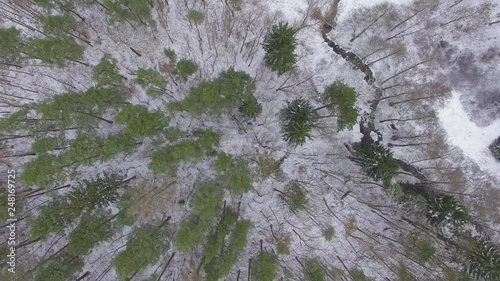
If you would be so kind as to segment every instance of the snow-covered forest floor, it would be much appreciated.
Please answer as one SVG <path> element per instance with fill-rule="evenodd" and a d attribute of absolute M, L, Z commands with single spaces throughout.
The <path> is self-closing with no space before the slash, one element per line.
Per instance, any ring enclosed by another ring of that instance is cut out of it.
<path fill-rule="evenodd" d="M 500 161 L 495 159 L 487 146 L 500 136 L 500 87 L 497 82 L 500 72 L 500 4 L 495 1 L 457 0 L 376 1 L 350 0 L 156 0 L 134 12 L 135 1 L 63 1 L 0 0 L 0 100 L 2 211 L 7 213 L 7 170 L 16 170 L 16 273 L 9 272 L 7 215 L 2 215 L 1 273 L 0 280 L 56 281 L 61 280 L 315 280 L 499 280 L 500 272 Z M 324 105 L 323 93 L 337 80 L 356 90 L 357 122 L 340 131 L 337 121 L 340 113 L 321 109 L 319 114 L 332 116 L 319 119 L 306 143 L 295 147 L 283 139 L 280 110 L 293 100 L 301 97 L 317 108 Z M 292 70 L 279 75 L 264 62 L 263 43 L 272 26 L 284 21 L 296 30 L 296 61 Z M 398 161 L 397 172 L 389 179 L 376 178 L 356 162 L 356 143 L 362 142 L 364 127 L 370 127 L 371 144 L 391 149 L 390 161 Z M 245 116 L 237 106 L 213 114 L 209 111 L 225 104 L 223 82 L 230 85 L 227 93 L 251 91 L 262 108 L 256 119 Z M 80 56 L 64 55 L 62 64 L 51 62 L 52 53 L 65 53 L 69 48 L 30 49 L 31 40 L 66 36 L 86 49 Z M 367 84 L 364 73 L 326 44 L 322 34 L 370 67 L 376 81 Z M 70 15 L 77 25 L 50 32 L 40 19 L 48 15 Z M 118 71 L 104 78 L 113 83 L 101 83 L 95 76 L 103 58 L 109 59 Z M 197 105 L 193 89 L 213 80 L 214 95 Z M 217 80 L 224 72 L 239 77 L 241 71 L 250 76 L 243 85 Z M 184 77 L 178 62 L 191 60 L 197 68 Z M 113 182 L 105 175 L 118 175 L 117 187 L 94 190 Z M 83 96 L 97 88 L 97 95 L 74 100 L 65 92 Z M 159 77 L 151 78 L 140 79 L 142 71 L 152 69 Z M 20 38 L 9 37 L 6 31 L 15 26 Z M 109 11 L 122 6 L 124 17 Z M 110 181 L 103 183 L 89 184 L 100 177 Z"/>

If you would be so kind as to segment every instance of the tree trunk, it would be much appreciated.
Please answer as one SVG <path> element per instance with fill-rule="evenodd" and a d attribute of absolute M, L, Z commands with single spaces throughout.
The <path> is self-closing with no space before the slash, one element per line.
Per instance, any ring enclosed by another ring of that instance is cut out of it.
<path fill-rule="evenodd" d="M 86 272 L 82 275 L 82 276 L 75 280 L 76 281 L 80 281 L 84 279 L 85 278 L 90 275 L 90 272 L 88 271 Z"/>
<path fill-rule="evenodd" d="M 367 64 L 367 66 L 370 66 L 377 62 L 378 62 L 389 57 L 398 53 L 399 51 L 400 50 L 393 52 L 388 55 L 384 56 L 383 57 L 376 60 Z"/>
<path fill-rule="evenodd" d="M 391 29 L 390 32 L 394 31 L 397 28 L 413 18 L 423 11 L 429 7 L 430 6 L 427 6 L 419 10 L 415 13 L 408 17 L 402 21 L 400 22 Z"/>
<path fill-rule="evenodd" d="M 403 103 L 414 101 L 429 99 L 434 98 L 438 98 L 444 96 L 442 95 L 435 95 L 433 96 L 429 96 L 416 98 L 404 100 L 396 102 L 389 102 L 389 105 L 392 106 Z"/>
<path fill-rule="evenodd" d="M 251 279 L 251 268 L 252 258 L 249 258 L 248 265 L 248 272 L 247 281 L 250 281 Z"/>
<path fill-rule="evenodd" d="M 114 122 L 110 120 L 88 113 L 81 111 L 75 111 L 75 112 L 90 116 L 102 121 L 103 121 L 109 124 L 114 124 Z"/>
<path fill-rule="evenodd" d="M 354 37 L 350 39 L 350 42 L 352 42 L 363 34 L 372 26 L 381 18 L 388 12 L 386 11 L 383 13 L 372 22 L 358 34 L 354 36 Z"/>
<path fill-rule="evenodd" d="M 391 147 L 406 147 L 411 146 L 428 145 L 433 143 L 431 142 L 425 142 L 421 143 L 414 143 L 402 144 L 398 144 L 388 143 L 388 146 Z"/>
<path fill-rule="evenodd" d="M 160 281 L 167 268 L 171 262 L 175 255 L 175 252 L 173 252 L 166 264 L 158 278 L 157 281 Z"/>
<path fill-rule="evenodd" d="M 425 119 L 432 118 L 436 118 L 436 116 L 425 116 L 423 117 L 412 118 L 404 119 L 394 118 L 390 119 L 380 120 L 379 122 L 381 123 L 393 121 L 401 122 L 412 121 Z"/>
<path fill-rule="evenodd" d="M 410 70 L 416 67 L 429 61 L 431 60 L 429 59 L 422 61 L 403 70 L 397 73 L 382 81 L 381 84 L 383 84 L 388 81 Z"/>

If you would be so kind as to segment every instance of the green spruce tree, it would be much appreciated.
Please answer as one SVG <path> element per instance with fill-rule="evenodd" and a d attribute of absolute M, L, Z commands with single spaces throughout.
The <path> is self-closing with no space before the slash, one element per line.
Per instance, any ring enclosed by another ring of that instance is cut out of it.
<path fill-rule="evenodd" d="M 72 213 L 79 215 L 84 211 L 90 213 L 96 209 L 106 207 L 118 200 L 119 196 L 118 189 L 125 186 L 126 183 L 123 182 L 123 177 L 116 174 L 103 173 L 102 175 L 90 180 L 83 180 L 83 182 L 73 187 L 67 196 L 70 202 L 69 207 Z"/>
<path fill-rule="evenodd" d="M 179 102 L 174 102 L 169 104 L 169 110 L 185 110 L 196 116 L 206 113 L 215 116 L 219 116 L 223 113 L 239 108 L 242 104 L 244 100 L 254 93 L 256 88 L 255 83 L 250 75 L 241 71 L 235 71 L 232 67 L 226 71 L 220 73 L 218 78 L 211 81 L 202 82 L 196 87 L 191 88 L 188 96 L 183 100 Z"/>
<path fill-rule="evenodd" d="M 122 281 L 127 279 L 133 274 L 138 272 L 145 267 L 158 261 L 161 255 L 165 253 L 169 248 L 169 244 L 167 239 L 166 227 L 163 225 L 157 226 L 149 225 L 145 225 L 141 227 L 135 227 L 130 235 L 126 245 L 126 249 L 117 254 L 113 260 L 112 263 L 118 275 L 118 280 Z"/>
<path fill-rule="evenodd" d="M 469 216 L 467 211 L 464 206 L 460 205 L 457 200 L 453 197 L 449 195 L 443 195 L 439 196 L 428 197 L 428 210 L 426 215 L 428 220 L 431 225 L 438 227 L 442 227 L 450 225 L 457 226 L 461 226 L 469 221 Z"/>
<path fill-rule="evenodd" d="M 276 271 L 278 264 L 278 259 L 276 255 L 272 253 L 268 252 L 262 252 L 254 258 L 251 264 L 251 281 L 272 281 L 277 277 Z"/>
<path fill-rule="evenodd" d="M 76 43 L 74 39 L 67 35 L 61 35 L 59 36 L 49 36 L 45 38 L 37 38 L 30 41 L 27 45 L 22 48 L 22 51 L 29 55 L 30 57 L 38 59 L 46 63 L 55 65 L 62 68 L 67 60 L 82 63 L 78 60 L 83 56 L 84 48 Z"/>
<path fill-rule="evenodd" d="M 124 134 L 133 138 L 138 138 L 151 137 L 159 134 L 165 131 L 165 130 L 168 125 L 168 119 L 165 115 L 158 111 L 152 112 L 148 111 L 147 107 L 140 105 L 127 105 L 122 108 L 122 110 L 115 116 L 114 121 L 120 124 L 127 124 L 123 130 Z"/>
<path fill-rule="evenodd" d="M 113 21 L 120 22 L 126 22 L 126 21 L 139 23 L 145 25 L 155 25 L 155 23 L 152 19 L 151 14 L 152 9 L 154 6 L 154 1 L 150 0 L 104 0 L 103 4 L 106 8 L 106 13 L 110 16 Z"/>
<path fill-rule="evenodd" d="M 98 87 L 102 87 L 109 86 L 115 87 L 121 84 L 124 79 L 124 77 L 120 75 L 117 68 L 117 64 L 116 60 L 112 58 L 109 54 L 105 54 L 101 59 L 99 63 L 93 67 L 92 72 L 92 78 L 96 83 Z"/>
<path fill-rule="evenodd" d="M 19 30 L 13 27 L 6 28 L 0 27 L 0 62 L 8 64 L 15 63 L 18 59 L 20 55 L 20 49 L 24 44 Z"/>
<path fill-rule="evenodd" d="M 500 280 L 500 248 L 489 241 L 476 238 L 473 239 L 468 247 L 467 245 L 466 254 L 467 260 L 465 269 L 467 273 L 477 280 L 486 281 L 491 281 Z"/>
<path fill-rule="evenodd" d="M 203 220 L 198 217 L 193 215 L 181 221 L 179 229 L 176 233 L 175 240 L 177 249 L 183 252 L 187 252 L 191 250 L 196 244 L 202 243 L 205 237 L 205 233 L 208 226 L 208 222 Z"/>
<path fill-rule="evenodd" d="M 59 198 L 52 201 L 48 204 L 43 206 L 39 209 L 39 215 L 34 219 L 29 218 L 28 222 L 31 227 L 30 232 L 30 237 L 33 239 L 40 238 L 43 240 L 47 238 L 50 233 L 60 232 L 73 221 L 77 217 L 67 210 L 68 205 L 63 198 Z"/>
<path fill-rule="evenodd" d="M 283 135 L 283 139 L 294 147 L 305 144 L 306 139 L 312 139 L 311 130 L 317 126 L 317 123 L 320 116 L 310 102 L 304 99 L 299 98 L 287 103 L 287 106 L 280 111 L 281 127 L 281 131 Z"/>
<path fill-rule="evenodd" d="M 113 223 L 108 221 L 109 214 L 106 212 L 98 212 L 94 214 L 86 214 L 82 216 L 78 225 L 69 235 L 69 240 L 67 250 L 68 253 L 76 256 L 84 256 L 88 254 L 92 248 L 93 248 L 100 242 L 106 240 L 112 236 L 114 231 Z"/>
<path fill-rule="evenodd" d="M 63 252 L 61 252 L 48 261 L 44 266 L 40 268 L 36 271 L 34 281 L 63 281 L 70 280 L 82 269 L 84 264 L 82 258 L 78 256 L 73 255 Z"/>
<path fill-rule="evenodd" d="M 41 16 L 40 19 L 44 32 L 51 35 L 57 36 L 61 36 L 69 33 L 74 30 L 78 27 L 78 23 L 74 17 L 69 14 L 62 15 L 57 15 Z"/>
<path fill-rule="evenodd" d="M 342 82 L 337 81 L 327 87 L 324 93 L 324 101 L 327 105 L 326 106 L 331 112 L 336 114 L 337 120 L 337 125 L 339 130 L 347 129 L 351 129 L 356 122 L 358 117 L 358 110 L 355 105 L 357 98 L 357 94 L 353 88 Z"/>
<path fill-rule="evenodd" d="M 397 173 L 399 166 L 396 160 L 392 156 L 392 152 L 387 148 L 380 145 L 369 144 L 361 142 L 359 142 L 352 145 L 354 155 L 350 159 L 362 167 L 362 168 L 367 175 L 378 181 L 379 180 L 389 182 Z"/>
<path fill-rule="evenodd" d="M 278 76 L 291 70 L 296 62 L 296 56 L 294 53 L 297 44 L 295 38 L 296 30 L 288 26 L 288 23 L 280 22 L 279 24 L 273 25 L 271 31 L 265 35 L 264 40 L 263 47 L 265 51 L 264 62 L 274 71 L 278 72 Z"/>
<path fill-rule="evenodd" d="M 498 160 L 500 160 L 500 137 L 498 138 L 490 144 L 489 148 L 494 157 Z"/>
<path fill-rule="evenodd" d="M 254 95 L 249 95 L 242 100 L 242 104 L 239 108 L 239 112 L 241 113 L 246 117 L 250 119 L 256 119 L 258 115 L 259 116 L 262 111 L 262 105 L 259 103 Z"/>

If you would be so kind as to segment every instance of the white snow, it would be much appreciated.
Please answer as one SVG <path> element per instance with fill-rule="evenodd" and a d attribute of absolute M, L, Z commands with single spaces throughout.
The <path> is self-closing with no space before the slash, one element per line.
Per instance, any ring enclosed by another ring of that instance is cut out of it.
<path fill-rule="evenodd" d="M 351 11 L 361 7 L 372 6 L 383 3 L 388 2 L 396 4 L 405 4 L 410 3 L 413 1 L 411 0 L 342 0 L 339 4 L 339 8 L 338 21 L 340 21 L 344 20 Z"/>
<path fill-rule="evenodd" d="M 500 134 L 500 119 L 486 127 L 479 127 L 469 119 L 468 115 L 460 100 L 461 92 L 453 91 L 450 100 L 446 103 L 445 107 L 438 111 L 438 115 L 441 123 L 447 133 L 448 139 L 451 144 L 460 148 L 466 156 L 472 159 L 484 171 L 500 179 L 500 162 L 493 157 L 488 147 Z"/>

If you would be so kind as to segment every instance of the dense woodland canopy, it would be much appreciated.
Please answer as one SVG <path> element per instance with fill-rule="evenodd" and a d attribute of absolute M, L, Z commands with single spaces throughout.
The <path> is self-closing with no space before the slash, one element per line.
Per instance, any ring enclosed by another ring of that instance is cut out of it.
<path fill-rule="evenodd" d="M 329 280 L 476 280 L 487 281 L 500 280 L 500 189 L 500 181 L 448 143 L 437 109 L 459 85 L 452 75 L 456 69 L 472 76 L 458 63 L 470 42 L 482 42 L 475 51 L 480 59 L 475 73 L 485 74 L 500 62 L 499 47 L 494 44 L 500 24 L 495 3 L 466 0 L 414 0 L 400 5 L 383 3 L 343 12 L 343 0 L 252 1 L 248 0 L 206 1 L 114 0 L 0 0 L 0 131 L 2 171 L 16 170 L 16 275 L 1 267 L 0 280 L 72 281 L 91 280 L 190 280 L 250 280 L 257 281 L 290 280 L 324 281 Z M 15 206 L 2 186 L 0 220 L 7 222 L 6 208 Z M 500 159 L 500 137 L 490 144 L 488 157 Z M 9 246 L 1 243 L 1 261 L 6 265 Z M 10 234 L 3 222 L 0 231 L 7 240 Z"/>

